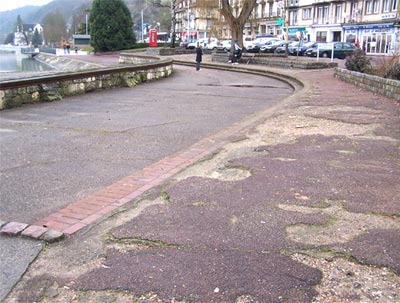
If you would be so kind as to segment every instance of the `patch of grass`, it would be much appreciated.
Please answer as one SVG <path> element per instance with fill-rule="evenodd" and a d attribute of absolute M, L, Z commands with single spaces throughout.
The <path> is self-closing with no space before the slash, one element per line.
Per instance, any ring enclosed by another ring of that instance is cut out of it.
<path fill-rule="evenodd" d="M 197 202 L 193 202 L 192 205 L 197 206 L 203 206 L 216 205 L 216 203 L 214 202 L 198 201 Z"/>
<path fill-rule="evenodd" d="M 160 195 L 163 200 L 164 200 L 166 204 L 170 204 L 171 202 L 170 203 L 170 198 L 167 192 L 166 191 L 162 191 Z"/>

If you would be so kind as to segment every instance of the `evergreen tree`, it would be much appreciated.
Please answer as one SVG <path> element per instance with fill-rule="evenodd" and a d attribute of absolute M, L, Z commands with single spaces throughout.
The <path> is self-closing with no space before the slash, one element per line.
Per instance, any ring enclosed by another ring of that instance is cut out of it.
<path fill-rule="evenodd" d="M 19 16 L 18 14 L 16 23 L 15 28 L 15 32 L 18 32 L 23 33 L 24 31 L 23 26 L 23 22 L 20 15 Z"/>
<path fill-rule="evenodd" d="M 31 41 L 35 48 L 42 44 L 43 41 L 41 36 L 37 28 L 35 30 Z"/>
<path fill-rule="evenodd" d="M 14 33 L 9 33 L 6 38 L 4 42 L 4 44 L 13 44 L 14 42 Z"/>
<path fill-rule="evenodd" d="M 92 6 L 89 21 L 90 26 L 91 44 L 95 52 L 113 51 L 132 48 L 135 43 L 135 36 L 132 29 L 132 18 L 129 10 L 125 3 L 121 0 L 94 0 Z"/>

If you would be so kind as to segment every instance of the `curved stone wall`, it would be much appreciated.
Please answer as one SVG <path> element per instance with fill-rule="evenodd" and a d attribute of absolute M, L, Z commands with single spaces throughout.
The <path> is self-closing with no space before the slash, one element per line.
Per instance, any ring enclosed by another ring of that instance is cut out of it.
<path fill-rule="evenodd" d="M 132 87 L 144 82 L 152 81 L 169 76 L 173 73 L 173 59 L 168 59 L 160 60 L 152 56 L 151 60 L 144 63 L 132 65 L 124 65 L 108 68 L 99 68 L 95 69 L 71 72 L 71 71 L 49 75 L 9 80 L 4 80 L 0 82 L 0 109 L 12 108 L 27 103 L 48 102 L 60 100 L 67 96 L 82 94 L 92 91 L 117 87 Z M 133 53 L 128 56 L 134 57 Z"/>
<path fill-rule="evenodd" d="M 380 77 L 352 71 L 346 69 L 340 68 L 335 68 L 335 76 L 341 80 L 363 88 L 368 90 L 400 101 L 400 81 L 397 80 L 387 79 Z"/>

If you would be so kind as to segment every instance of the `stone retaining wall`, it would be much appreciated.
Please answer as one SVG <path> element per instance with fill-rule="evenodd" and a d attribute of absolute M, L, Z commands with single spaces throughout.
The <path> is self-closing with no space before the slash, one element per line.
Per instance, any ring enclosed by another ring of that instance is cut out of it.
<path fill-rule="evenodd" d="M 347 70 L 342 68 L 335 68 L 335 77 L 336 77 L 344 81 L 366 89 L 368 90 L 400 101 L 400 81 L 397 80 L 387 79 L 380 77 L 366 74 Z"/>
<path fill-rule="evenodd" d="M 146 50 L 146 54 L 152 56 L 170 56 L 175 55 L 190 54 L 194 54 L 196 50 L 192 49 L 188 49 L 181 47 L 172 48 L 168 47 L 148 47 Z"/>
<path fill-rule="evenodd" d="M 144 63 L 140 65 L 135 65 L 107 68 L 99 68 L 95 70 L 91 70 L 62 73 L 57 73 L 50 75 L 14 80 L 6 80 L 0 82 L 0 109 L 4 109 L 22 105 L 26 103 L 45 102 L 60 100 L 67 96 L 82 94 L 97 90 L 118 87 L 132 87 L 144 82 L 151 81 L 170 76 L 173 71 L 173 59 L 156 60 L 153 59 L 152 62 Z"/>
<path fill-rule="evenodd" d="M 304 60 L 304 58 L 288 57 L 287 59 L 284 55 L 266 54 L 252 54 L 244 53 L 240 61 L 242 63 L 249 63 L 260 64 L 273 67 L 289 68 L 304 69 L 315 69 L 330 68 L 337 67 L 337 62 L 323 62 L 315 60 Z M 212 62 L 228 62 L 229 58 L 229 53 L 215 52 L 217 53 L 212 53 Z"/>

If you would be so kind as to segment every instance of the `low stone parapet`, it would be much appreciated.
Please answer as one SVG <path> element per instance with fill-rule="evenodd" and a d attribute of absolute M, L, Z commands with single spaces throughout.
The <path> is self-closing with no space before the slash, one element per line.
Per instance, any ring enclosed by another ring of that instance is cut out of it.
<path fill-rule="evenodd" d="M 272 67 L 286 68 L 305 69 L 318 69 L 338 67 L 336 62 L 326 62 L 318 61 L 314 59 L 306 60 L 303 58 L 290 57 L 286 58 L 284 55 L 270 54 L 250 53 L 243 53 L 242 57 L 240 60 L 241 63 L 249 63 L 260 64 Z M 223 52 L 217 52 L 212 54 L 212 62 L 228 62 L 229 58 L 229 53 Z"/>
<path fill-rule="evenodd" d="M 378 94 L 384 95 L 388 97 L 393 98 L 400 101 L 400 81 L 396 80 L 388 79 L 363 73 L 352 71 L 341 68 L 335 68 L 335 76 L 343 81 L 350 83 L 368 90 Z"/>
<path fill-rule="evenodd" d="M 49 102 L 63 99 L 63 97 L 81 94 L 97 90 L 119 87 L 132 87 L 144 82 L 152 81 L 169 76 L 173 73 L 173 59 L 154 60 L 154 57 L 150 62 L 134 65 L 124 65 L 108 68 L 100 68 L 93 70 L 57 73 L 51 75 L 41 76 L 30 78 L 22 78 L 15 80 L 4 80 L 0 82 L 0 109 L 12 108 L 26 103 Z"/>
<path fill-rule="evenodd" d="M 181 47 L 172 48 L 168 47 L 148 47 L 146 50 L 146 54 L 152 56 L 170 56 L 174 55 L 191 54 L 195 53 L 195 49 L 188 49 Z"/>

